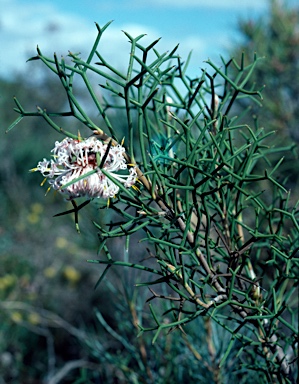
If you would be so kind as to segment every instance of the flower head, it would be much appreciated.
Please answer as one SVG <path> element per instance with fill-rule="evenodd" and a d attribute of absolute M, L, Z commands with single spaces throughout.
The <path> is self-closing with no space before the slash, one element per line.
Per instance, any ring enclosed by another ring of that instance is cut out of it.
<path fill-rule="evenodd" d="M 122 183 L 127 189 L 135 184 L 137 178 L 136 167 L 129 168 L 124 156 L 125 148 L 120 145 L 112 146 L 111 147 L 94 137 L 91 137 L 85 140 L 77 140 L 70 138 L 66 138 L 60 142 L 56 142 L 54 147 L 51 152 L 53 152 L 53 159 L 40 161 L 34 171 L 40 171 L 47 179 L 52 188 L 66 195 L 71 199 L 85 196 L 89 198 L 96 198 L 102 197 L 107 199 L 115 196 L 119 191 L 119 187 L 100 170 L 103 169 L 112 176 L 111 177 Z M 104 164 L 99 168 L 98 158 L 101 163 L 104 158 Z M 73 181 L 74 183 L 66 187 L 62 187 Z M 77 181 L 73 180 L 80 179 Z"/>

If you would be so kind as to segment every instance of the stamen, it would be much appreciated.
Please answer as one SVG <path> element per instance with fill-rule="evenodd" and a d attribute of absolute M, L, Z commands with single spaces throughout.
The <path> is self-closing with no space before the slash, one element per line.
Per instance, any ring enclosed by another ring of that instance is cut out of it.
<path fill-rule="evenodd" d="M 125 152 L 125 148 L 121 145 L 112 146 L 111 142 L 105 143 L 97 139 L 93 136 L 85 140 L 80 136 L 78 140 L 67 138 L 60 142 L 56 141 L 55 146 L 52 150 L 53 155 L 51 160 L 44 159 L 34 168 L 30 171 L 39 171 L 46 177 L 42 184 L 47 180 L 52 188 L 67 196 L 71 199 L 85 196 L 89 198 L 101 198 L 109 199 L 114 197 L 119 191 L 119 187 L 109 178 L 102 173 L 99 166 L 113 177 L 123 184 L 127 188 L 131 187 L 137 182 L 137 177 L 136 166 L 132 164 L 127 164 L 124 156 Z M 90 175 L 77 181 L 75 180 L 90 172 Z M 118 171 L 128 170 L 127 174 L 123 173 L 119 174 Z M 67 188 L 62 188 L 66 184 L 70 184 Z M 72 185 L 69 183 L 76 181 Z"/>

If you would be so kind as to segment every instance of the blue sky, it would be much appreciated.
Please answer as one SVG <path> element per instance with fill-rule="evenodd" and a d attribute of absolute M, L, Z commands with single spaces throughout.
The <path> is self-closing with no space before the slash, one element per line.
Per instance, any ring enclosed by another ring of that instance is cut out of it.
<path fill-rule="evenodd" d="M 128 55 L 128 47 L 127 39 L 121 31 L 125 30 L 134 36 L 143 33 L 148 34 L 143 42 L 150 42 L 157 38 L 162 37 L 159 47 L 160 51 L 170 50 L 178 43 L 180 43 L 179 53 L 184 59 L 190 50 L 194 50 L 191 63 L 191 71 L 201 67 L 207 58 L 216 59 L 228 49 L 238 42 L 240 37 L 237 33 L 237 23 L 240 18 L 256 18 L 267 11 L 268 0 L 115 0 L 84 0 L 54 0 L 50 1 L 22 0 L 0 0 L 0 76 L 10 76 L 16 71 L 23 71 L 28 69 L 27 58 L 35 54 L 35 49 L 38 44 L 44 54 L 51 55 L 55 52 L 60 55 L 67 55 L 68 50 L 87 54 L 96 36 L 95 21 L 102 25 L 111 20 L 115 20 L 105 33 L 101 48 L 103 54 L 110 60 L 121 67 L 125 65 Z"/>

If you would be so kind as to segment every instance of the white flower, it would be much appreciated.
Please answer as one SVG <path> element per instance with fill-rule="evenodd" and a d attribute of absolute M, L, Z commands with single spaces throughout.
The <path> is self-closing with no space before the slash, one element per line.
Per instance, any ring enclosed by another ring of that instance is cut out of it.
<path fill-rule="evenodd" d="M 119 187 L 100 170 L 97 158 L 97 153 L 101 163 L 105 155 L 105 161 L 101 168 L 114 178 L 128 188 L 135 184 L 137 177 L 136 168 L 132 166 L 129 170 L 124 156 L 125 148 L 120 145 L 110 147 L 107 156 L 108 145 L 98 140 L 94 136 L 84 140 L 78 140 L 67 138 L 60 142 L 57 141 L 53 150 L 53 160 L 44 159 L 38 163 L 37 167 L 32 171 L 40 171 L 48 180 L 52 188 L 64 194 L 68 195 L 70 199 L 85 196 L 89 198 L 97 198 L 102 197 L 107 199 L 115 196 L 119 191 Z M 64 185 L 81 177 L 91 172 L 93 172 L 70 185 L 63 189 Z M 128 169 L 129 172 L 123 172 Z"/>

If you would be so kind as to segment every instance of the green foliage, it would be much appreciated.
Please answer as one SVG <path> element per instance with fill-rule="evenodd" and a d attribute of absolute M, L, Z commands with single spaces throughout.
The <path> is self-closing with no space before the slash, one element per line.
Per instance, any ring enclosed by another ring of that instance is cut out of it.
<path fill-rule="evenodd" d="M 45 189 L 31 187 L 36 184 L 36 176 L 28 172 L 28 168 L 35 166 L 37 160 L 50 150 L 58 134 L 47 129 L 47 124 L 36 118 L 28 118 L 6 136 L 3 129 L 0 144 L 0 153 L 3 160 L 0 165 L 0 194 L 1 198 L 0 221 L 0 257 L 1 261 L 0 278 L 0 382 L 21 383 L 36 381 L 41 382 L 48 372 L 52 372 L 53 366 L 60 366 L 72 356 L 82 359 L 82 352 L 76 350 L 77 342 L 74 337 L 62 329 L 61 322 L 43 321 L 42 310 L 47 309 L 53 317 L 60 317 L 74 326 L 83 321 L 90 322 L 93 316 L 92 309 L 93 304 L 101 308 L 101 299 L 97 294 L 93 294 L 93 288 L 97 278 L 97 271 L 91 266 L 81 261 L 94 256 L 97 240 L 87 236 L 89 242 L 82 247 L 82 238 L 73 234 L 72 217 L 53 219 L 53 215 L 65 208 L 65 202 L 58 196 L 50 194 L 45 198 Z M 47 105 L 49 109 L 62 108 L 65 102 L 64 95 L 52 97 L 54 91 L 59 83 L 37 68 L 30 78 L 26 75 L 10 80 L 0 79 L 0 119 L 3 127 L 8 126 L 15 117 L 13 96 L 17 94 L 23 100 L 25 108 L 35 108 L 37 99 L 41 106 Z M 92 226 L 87 216 L 83 226 L 88 231 Z M 78 305 L 78 290 L 84 280 L 84 288 L 80 294 L 80 305 Z M 94 207 L 90 206 L 85 209 L 85 214 Z M 45 207 L 45 199 L 50 204 Z"/>
<path fill-rule="evenodd" d="M 108 173 L 101 169 L 122 191 L 109 202 L 109 209 L 113 214 L 107 226 L 95 219 L 94 224 L 98 231 L 100 258 L 91 262 L 106 266 L 98 284 L 111 268 L 127 267 L 140 271 L 135 280 L 137 287 L 150 287 L 149 310 L 142 309 L 136 319 L 141 340 L 150 334 L 157 350 L 165 351 L 166 341 L 170 343 L 171 358 L 191 349 L 193 356 L 182 371 L 176 370 L 176 380 L 194 382 L 201 380 L 219 382 L 219 377 L 229 377 L 229 372 L 243 377 L 243 382 L 249 382 L 252 369 L 260 382 L 293 382 L 297 374 L 294 362 L 296 357 L 299 260 L 298 256 L 299 242 L 298 206 L 289 204 L 290 194 L 274 176 L 282 160 L 272 162 L 272 155 L 280 150 L 269 145 L 271 134 L 263 130 L 256 119 L 253 126 L 242 123 L 249 108 L 244 109 L 239 117 L 232 113 L 235 101 L 247 99 L 247 103 L 261 105 L 261 88 L 249 85 L 259 59 L 254 57 L 252 63 L 246 65 L 243 59 L 224 62 L 221 69 L 209 61 L 199 77 L 191 80 L 187 74 L 189 58 L 184 64 L 176 52 L 177 48 L 161 54 L 157 49 L 158 40 L 146 47 L 141 44 L 143 35 L 134 38 L 126 33 L 131 45 L 130 58 L 126 75 L 121 73 L 101 56 L 98 45 L 108 24 L 101 29 L 97 24 L 98 36 L 87 60 L 83 60 L 79 55 L 70 53 L 71 63 L 62 58 L 46 58 L 39 49 L 38 55 L 30 60 L 41 60 L 60 80 L 69 105 L 62 111 L 51 111 L 38 107 L 36 112 L 27 111 L 16 98 L 16 110 L 19 115 L 12 128 L 26 116 L 41 116 L 53 129 L 66 136 L 79 139 L 78 132 L 70 130 L 71 125 L 64 121 L 74 117 L 78 121 L 81 137 L 96 134 L 98 139 L 114 145 L 120 143 L 124 135 L 128 162 L 136 164 L 140 188 L 127 189 Z M 97 318 L 107 331 L 122 344 L 128 354 L 124 357 L 111 359 L 100 344 L 88 344 L 99 362 L 110 360 L 131 382 L 150 381 L 151 377 L 139 352 L 126 339 L 127 330 L 122 327 L 120 312 L 115 315 L 118 329 L 118 335 L 107 323 L 98 311 Z M 83 106 L 75 86 L 77 78 L 83 82 L 95 109 L 102 118 L 93 118 Z M 127 119 L 124 130 L 111 121 L 110 114 L 116 110 L 122 111 Z M 196 355 L 203 353 L 205 363 L 209 357 L 215 370 L 197 369 Z M 100 98 L 93 84 L 93 76 L 97 76 L 104 94 Z M 154 352 L 149 360 L 150 372 L 156 363 Z M 114 245 L 124 244 L 123 258 Z M 133 372 L 128 369 L 131 359 L 135 359 Z M 165 338 L 165 332 L 173 331 L 173 338 Z M 190 338 L 197 341 L 188 345 Z M 96 202 L 101 209 L 103 204 Z"/>
<path fill-rule="evenodd" d="M 279 1 L 272 0 L 269 14 L 266 19 L 263 17 L 256 21 L 245 21 L 240 23 L 240 30 L 243 36 L 244 41 L 243 46 L 238 47 L 237 56 L 240 52 L 244 51 L 247 60 L 250 61 L 252 52 L 255 51 L 260 55 L 266 56 L 264 61 L 259 65 L 253 75 L 252 80 L 259 84 L 265 84 L 263 109 L 260 115 L 260 121 L 271 129 L 278 130 L 279 134 L 284 137 L 289 136 L 298 142 L 297 122 L 299 118 L 298 109 L 296 107 L 299 94 L 298 79 L 299 56 L 298 52 L 299 42 L 299 35 L 298 31 L 299 21 L 299 9 L 294 7 L 288 8 Z"/>
<path fill-rule="evenodd" d="M 252 75 L 251 82 L 265 85 L 262 109 L 254 108 L 254 112 L 259 115 L 260 124 L 270 131 L 274 130 L 278 133 L 276 141 L 287 145 L 294 141 L 298 147 L 299 137 L 298 130 L 299 110 L 298 105 L 299 91 L 299 6 L 287 7 L 287 1 L 269 0 L 270 10 L 267 16 L 262 16 L 257 20 L 247 20 L 240 22 L 239 29 L 242 39 L 242 44 L 232 50 L 231 55 L 237 57 L 244 53 L 246 62 L 251 62 L 252 52 L 256 52 L 265 58 L 259 64 Z M 286 157 L 289 161 L 284 163 L 281 169 L 282 174 L 290 179 L 292 190 L 298 183 L 298 168 L 294 163 L 294 158 L 291 153 L 286 153 Z M 246 100 L 239 100 L 238 104 L 242 109 L 247 104 Z"/>

